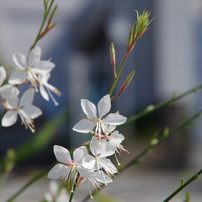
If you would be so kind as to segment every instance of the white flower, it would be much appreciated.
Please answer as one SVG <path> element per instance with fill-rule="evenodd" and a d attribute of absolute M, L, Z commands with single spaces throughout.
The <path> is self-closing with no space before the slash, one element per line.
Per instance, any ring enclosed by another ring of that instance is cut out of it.
<path fill-rule="evenodd" d="M 82 165 L 84 168 L 98 170 L 98 173 L 102 168 L 108 175 L 112 175 L 118 172 L 116 168 L 112 163 L 111 160 L 106 158 L 107 157 L 113 155 L 115 152 L 116 147 L 112 144 L 108 144 L 106 139 L 98 140 L 94 135 L 90 143 L 90 150 L 93 155 L 94 156 L 88 155 L 82 159 Z"/>
<path fill-rule="evenodd" d="M 48 85 L 48 80 L 50 77 L 50 73 L 46 73 L 48 74 L 42 74 L 38 76 L 39 84 L 39 86 L 40 92 L 43 98 L 48 101 L 49 99 L 49 95 L 53 101 L 55 105 L 59 105 L 58 104 L 54 98 L 51 92 L 51 91 L 58 95 L 59 97 L 61 94 L 60 90 L 59 92 L 58 89 L 53 86 L 49 84 Z"/>
<path fill-rule="evenodd" d="M 34 86 L 36 91 L 37 91 L 37 85 L 36 81 L 37 79 L 37 75 L 42 74 L 46 74 L 52 70 L 55 66 L 52 62 L 40 60 L 41 54 L 41 48 L 37 46 L 33 49 L 32 49 L 28 57 L 20 53 L 14 53 L 13 56 L 13 60 L 14 62 L 17 66 L 11 75 L 9 79 L 9 83 L 12 84 L 20 84 L 26 81 L 27 80 Z"/>
<path fill-rule="evenodd" d="M 54 153 L 56 157 L 56 158 L 60 163 L 55 165 L 49 172 L 48 174 L 48 178 L 55 179 L 60 179 L 65 182 L 66 180 L 68 183 L 73 181 L 73 185 L 77 175 L 77 168 L 81 165 L 82 159 L 83 157 L 87 155 L 87 148 L 84 146 L 82 146 L 74 150 L 73 154 L 74 160 L 72 160 L 69 152 L 67 149 L 61 146 L 54 145 Z"/>
<path fill-rule="evenodd" d="M 66 190 L 67 189 L 61 189 L 60 191 L 60 188 L 58 184 L 58 183 L 53 180 L 51 180 L 49 186 L 50 191 L 45 193 L 45 200 L 49 202 L 65 202 L 69 201 L 70 196 L 69 195 Z"/>
<path fill-rule="evenodd" d="M 3 66 L 0 66 L 0 94 L 3 99 L 5 99 L 12 96 L 17 96 L 19 93 L 18 87 L 17 89 L 16 87 L 9 84 L 6 84 L 2 86 L 3 83 L 6 78 L 6 72 Z"/>
<path fill-rule="evenodd" d="M 42 111 L 37 107 L 31 104 L 33 102 L 34 94 L 34 89 L 27 89 L 29 90 L 25 91 L 20 100 L 19 99 L 17 96 L 10 97 L 8 98 L 4 101 L 4 105 L 8 111 L 7 111 L 3 117 L 2 122 L 2 126 L 7 127 L 13 125 L 17 120 L 17 114 L 18 116 L 18 113 L 21 118 L 22 122 L 25 126 L 25 127 L 30 129 L 33 133 L 35 131 L 34 129 L 33 120 L 42 114 Z"/>
<path fill-rule="evenodd" d="M 92 184 L 93 186 L 93 187 L 97 188 L 101 188 L 100 185 L 102 183 L 106 185 L 107 184 L 112 182 L 112 179 L 102 171 L 96 172 L 93 170 L 86 169 L 82 166 L 78 168 L 78 170 L 80 174 L 77 184 L 77 186 L 78 186 L 85 181 L 87 181 L 87 182 Z M 92 199 L 93 197 L 91 193 L 90 188 L 89 188 L 89 192 Z M 88 186 L 89 187 L 89 183 Z"/>
<path fill-rule="evenodd" d="M 123 116 L 118 113 L 111 113 L 105 117 L 106 114 L 110 111 L 111 107 L 111 100 L 109 94 L 106 94 L 98 103 L 98 111 L 93 103 L 86 99 L 82 99 L 81 102 L 81 106 L 84 112 L 87 116 L 85 117 L 88 119 L 83 119 L 76 124 L 73 128 L 74 131 L 85 133 L 88 133 L 92 131 L 95 126 L 95 133 L 101 134 L 101 132 L 105 132 L 104 133 L 108 132 L 108 126 L 110 125 L 114 126 L 114 128 L 118 125 L 125 123 L 126 119 L 127 118 Z"/>

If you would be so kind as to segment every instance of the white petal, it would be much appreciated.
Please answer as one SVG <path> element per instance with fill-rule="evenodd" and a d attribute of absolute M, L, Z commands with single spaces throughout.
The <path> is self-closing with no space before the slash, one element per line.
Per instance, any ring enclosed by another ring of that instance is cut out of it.
<path fill-rule="evenodd" d="M 82 160 L 88 153 L 87 148 L 84 146 L 82 146 L 74 150 L 73 155 L 74 161 L 79 164 L 81 164 Z"/>
<path fill-rule="evenodd" d="M 41 61 L 35 65 L 34 66 L 32 69 L 32 70 L 41 74 L 46 74 L 50 72 L 55 66 L 55 64 L 51 62 L 47 61 Z"/>
<path fill-rule="evenodd" d="M 96 123 L 87 119 L 83 119 L 77 123 L 73 128 L 74 131 L 85 133 L 88 133 L 95 127 Z"/>
<path fill-rule="evenodd" d="M 94 176 L 95 179 L 99 182 L 106 184 L 113 182 L 113 180 L 107 175 L 102 171 L 98 172 L 96 172 L 96 174 Z"/>
<path fill-rule="evenodd" d="M 13 85 L 17 84 L 20 84 L 24 82 L 25 80 L 26 82 L 27 72 L 28 71 L 18 70 L 14 70 L 12 74 L 11 73 L 9 80 L 7 81 L 11 84 L 15 84 Z"/>
<path fill-rule="evenodd" d="M 65 148 L 61 146 L 55 145 L 54 146 L 54 153 L 55 155 L 57 160 L 62 163 L 71 164 L 71 157 L 69 151 Z"/>
<path fill-rule="evenodd" d="M 2 126 L 7 127 L 13 125 L 17 120 L 17 112 L 15 111 L 7 111 L 5 115 L 3 117 L 2 122 Z"/>
<path fill-rule="evenodd" d="M 32 49 L 29 55 L 28 61 L 29 67 L 31 67 L 36 64 L 40 61 L 41 53 L 41 48 L 37 46 L 33 49 Z"/>
<path fill-rule="evenodd" d="M 33 88 L 29 88 L 31 89 L 26 90 L 23 94 L 20 100 L 19 107 L 30 105 L 33 101 L 34 97 L 35 90 Z"/>
<path fill-rule="evenodd" d="M 40 93 L 43 98 L 48 101 L 49 101 L 49 96 L 45 88 L 41 83 L 39 86 Z"/>
<path fill-rule="evenodd" d="M 82 166 L 87 169 L 93 169 L 95 165 L 95 158 L 93 156 L 89 155 L 87 155 L 87 156 L 83 158 L 82 162 Z"/>
<path fill-rule="evenodd" d="M 93 155 L 97 157 L 101 152 L 102 150 L 102 146 L 103 146 L 101 142 L 94 136 L 93 136 L 90 142 L 90 150 Z"/>
<path fill-rule="evenodd" d="M 19 98 L 15 96 L 11 97 L 8 97 L 6 100 L 6 104 L 8 107 L 8 108 L 12 109 L 16 109 L 18 106 Z"/>
<path fill-rule="evenodd" d="M 88 100 L 86 99 L 81 99 L 81 105 L 82 109 L 86 115 L 94 119 L 97 119 L 97 110 L 94 104 Z"/>
<path fill-rule="evenodd" d="M 117 168 L 113 165 L 110 159 L 104 159 L 102 158 L 101 160 L 103 168 L 107 173 L 114 174 L 118 172 Z"/>
<path fill-rule="evenodd" d="M 49 73 L 45 74 L 41 74 L 40 73 L 39 78 L 42 82 L 43 83 L 47 83 L 49 79 L 51 74 Z"/>
<path fill-rule="evenodd" d="M 42 113 L 41 109 L 40 109 L 37 107 L 33 105 L 29 105 L 24 107 L 20 110 L 23 111 L 30 119 L 34 119 L 41 115 L 42 115 Z"/>
<path fill-rule="evenodd" d="M 110 136 L 110 140 L 111 139 L 109 142 L 113 141 L 116 142 L 117 145 L 121 143 L 124 139 L 124 136 L 117 131 L 113 132 Z"/>
<path fill-rule="evenodd" d="M 126 122 L 127 118 L 123 116 L 118 113 L 112 113 L 108 115 L 107 116 L 107 117 L 102 120 L 104 122 L 102 123 L 113 125 L 120 125 Z"/>
<path fill-rule="evenodd" d="M 26 68 L 27 68 L 27 60 L 26 56 L 20 53 L 14 53 L 13 56 L 13 60 L 15 64 L 19 67 L 23 69 Z"/>
<path fill-rule="evenodd" d="M 61 178 L 64 174 L 66 174 L 68 168 L 69 167 L 63 164 L 56 164 L 49 172 L 47 176 L 49 178 L 53 179 L 57 179 Z"/>
<path fill-rule="evenodd" d="M 103 117 L 105 115 L 110 111 L 111 107 L 111 100 L 109 94 L 106 95 L 100 100 L 98 104 L 98 108 L 99 118 Z"/>
<path fill-rule="evenodd" d="M 117 148 L 115 144 L 109 144 L 110 141 L 108 141 L 105 139 L 100 142 L 100 143 L 102 146 L 102 150 L 99 156 L 100 158 L 110 156 L 114 154 L 116 150 L 116 148 Z"/>
<path fill-rule="evenodd" d="M 13 96 L 18 96 L 20 91 L 16 87 L 9 84 L 6 84 L 1 87 L 0 88 L 0 92 L 1 96 L 5 99 L 10 97 Z"/>
<path fill-rule="evenodd" d="M 0 86 L 1 86 L 6 78 L 6 72 L 3 66 L 0 66 Z"/>

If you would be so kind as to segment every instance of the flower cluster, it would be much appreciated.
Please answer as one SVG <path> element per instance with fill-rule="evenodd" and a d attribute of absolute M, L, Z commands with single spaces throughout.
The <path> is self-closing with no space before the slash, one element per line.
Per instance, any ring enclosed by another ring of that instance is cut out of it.
<path fill-rule="evenodd" d="M 86 146 L 81 146 L 73 151 L 73 159 L 72 159 L 69 152 L 66 148 L 56 145 L 53 147 L 56 158 L 59 163 L 52 168 L 48 174 L 48 177 L 52 179 L 59 179 L 62 181 L 67 183 L 72 191 L 75 184 L 79 186 L 82 182 L 87 181 L 92 184 L 96 188 L 101 188 L 100 184 L 107 184 L 112 182 L 112 178 L 118 171 L 115 166 L 108 157 L 113 155 L 117 152 L 120 154 L 121 151 L 128 151 L 120 144 L 124 140 L 124 136 L 117 131 L 114 131 L 117 125 L 120 125 L 126 122 L 126 118 L 118 113 L 120 112 L 112 113 L 108 114 L 111 108 L 111 100 L 109 95 L 107 93 L 99 102 L 97 108 L 93 103 L 88 100 L 84 99 L 81 100 L 81 106 L 83 110 L 86 115 L 86 119 L 83 119 L 76 124 L 73 128 L 73 130 L 78 132 L 85 133 L 92 133 L 92 138 L 90 142 L 89 151 Z M 89 190 L 91 197 L 92 197 L 91 193 Z"/>
<path fill-rule="evenodd" d="M 47 83 L 50 76 L 51 71 L 55 66 L 52 62 L 48 61 L 41 60 L 41 48 L 37 46 L 29 52 L 28 57 L 20 53 L 13 53 L 13 61 L 17 67 L 11 69 L 15 69 L 8 79 L 8 84 L 2 85 L 7 77 L 6 72 L 3 66 L 0 67 L 0 96 L 2 100 L 3 105 L 7 111 L 6 112 L 2 119 L 2 126 L 7 127 L 13 125 L 17 120 L 17 115 L 19 115 L 23 124 L 33 132 L 35 131 L 34 128 L 33 120 L 42 114 L 42 110 L 33 105 L 34 96 L 35 92 L 38 92 L 38 88 L 39 86 L 40 93 L 45 100 L 49 100 L 49 97 L 51 97 L 56 106 L 58 104 L 55 100 L 51 92 L 51 91 L 55 93 L 59 96 L 61 94 L 56 88 Z M 17 86 L 27 83 L 31 85 L 22 95 L 20 99 L 19 97 L 20 92 Z"/>

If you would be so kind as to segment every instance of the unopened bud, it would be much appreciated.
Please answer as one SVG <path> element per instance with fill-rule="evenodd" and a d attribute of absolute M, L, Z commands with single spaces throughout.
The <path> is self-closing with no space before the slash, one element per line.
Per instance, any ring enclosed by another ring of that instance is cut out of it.
<path fill-rule="evenodd" d="M 48 24 L 50 24 L 57 11 L 58 4 L 57 6 L 56 4 L 50 15 L 48 22 Z"/>
<path fill-rule="evenodd" d="M 116 57 L 115 52 L 115 48 L 113 43 L 111 43 L 110 46 L 110 52 L 111 64 L 114 65 L 116 64 Z"/>
<path fill-rule="evenodd" d="M 122 85 L 119 92 L 116 96 L 112 97 L 111 100 L 115 99 L 121 95 L 122 93 L 127 87 L 130 83 L 135 73 L 135 71 L 132 71 L 125 80 Z"/>

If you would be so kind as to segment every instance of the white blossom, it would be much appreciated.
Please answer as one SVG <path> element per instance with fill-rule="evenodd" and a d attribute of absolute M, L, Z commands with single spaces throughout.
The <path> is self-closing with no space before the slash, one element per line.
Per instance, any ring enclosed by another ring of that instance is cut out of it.
<path fill-rule="evenodd" d="M 42 111 L 37 107 L 32 104 L 34 96 L 34 89 L 29 89 L 25 91 L 20 100 L 19 97 L 15 96 L 7 98 L 3 103 L 5 107 L 8 111 L 5 114 L 2 119 L 2 126 L 7 127 L 13 125 L 17 120 L 18 113 L 22 121 L 22 125 L 23 123 L 27 129 L 28 127 L 32 132 L 36 131 L 34 129 L 33 120 L 42 114 Z"/>
<path fill-rule="evenodd" d="M 36 91 L 37 91 L 37 75 L 42 74 L 46 74 L 52 70 L 55 66 L 52 62 L 48 61 L 40 60 L 41 56 L 41 48 L 37 46 L 36 47 L 32 49 L 27 57 L 24 55 L 20 53 L 14 53 L 13 56 L 13 62 L 18 66 L 14 68 L 14 70 L 9 79 L 9 83 L 12 84 L 21 84 L 27 81 L 31 82 L 32 86 L 34 86 Z"/>
<path fill-rule="evenodd" d="M 96 107 L 93 103 L 86 99 L 82 99 L 81 102 L 81 106 L 83 111 L 86 115 L 87 119 L 83 119 L 76 124 L 73 128 L 73 130 L 78 132 L 87 133 L 91 132 L 94 128 L 95 126 L 95 133 L 101 134 L 103 131 L 104 133 L 108 132 L 108 127 L 109 125 L 113 126 L 113 130 L 118 125 L 125 123 L 126 119 L 127 118 L 119 114 L 119 112 L 115 113 L 111 113 L 107 115 L 111 108 L 111 100 L 109 94 L 106 94 L 98 103 L 97 110 Z"/>
<path fill-rule="evenodd" d="M 81 167 L 82 158 L 87 155 L 87 148 L 84 146 L 82 146 L 74 150 L 73 154 L 73 158 L 75 159 L 71 159 L 71 157 L 69 151 L 65 148 L 61 146 L 55 145 L 54 146 L 54 153 L 56 157 L 56 159 L 61 163 L 56 164 L 49 172 L 48 174 L 48 178 L 55 179 L 59 179 L 66 183 L 67 180 L 67 183 L 76 181 L 75 180 L 77 175 L 77 169 L 80 165 Z"/>

